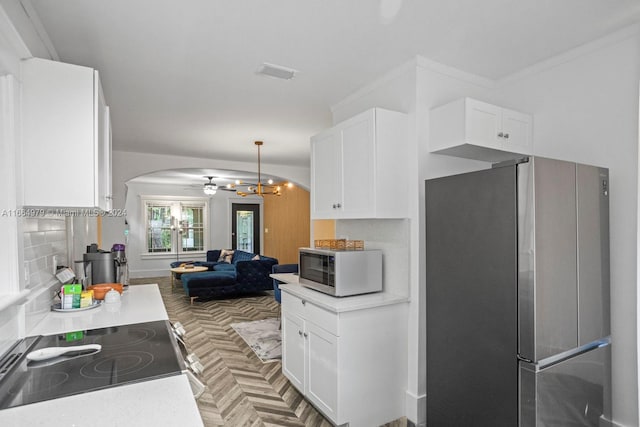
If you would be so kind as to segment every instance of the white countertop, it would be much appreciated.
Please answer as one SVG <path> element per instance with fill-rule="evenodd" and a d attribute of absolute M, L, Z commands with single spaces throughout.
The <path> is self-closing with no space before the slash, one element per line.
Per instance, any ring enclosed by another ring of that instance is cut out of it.
<path fill-rule="evenodd" d="M 0 426 L 25 426 L 67 427 L 110 427 L 183 426 L 188 427 L 203 426 L 187 377 L 184 374 L 161 379 L 136 383 L 131 385 L 114 387 L 102 390 L 21 406 L 0 411 Z"/>
<path fill-rule="evenodd" d="M 0 426 L 94 427 L 153 426 L 173 426 L 198 427 L 203 425 L 187 376 L 183 374 L 154 380 L 144 381 L 47 401 L 0 410 Z M 115 305 L 105 304 L 97 308 L 76 313 L 50 312 L 29 333 L 29 335 L 44 335 L 168 319 L 157 284 L 151 285 L 132 285 L 123 293 L 120 303 Z"/>
<path fill-rule="evenodd" d="M 154 284 L 148 285 L 130 285 L 121 296 L 121 302 L 116 304 L 103 304 L 99 307 L 74 313 L 64 312 L 50 312 L 28 332 L 27 336 L 42 335 L 48 335 L 67 332 L 129 324 L 160 320 L 167 320 L 168 318 L 158 287 Z"/>
<path fill-rule="evenodd" d="M 298 275 L 290 273 L 280 273 L 278 274 L 271 274 L 270 277 L 286 283 L 279 286 L 280 290 L 304 299 L 332 312 L 338 313 L 366 309 L 394 304 L 405 303 L 409 301 L 409 297 L 392 294 L 387 292 L 381 292 L 343 297 L 335 297 L 300 285 L 298 281 Z"/>

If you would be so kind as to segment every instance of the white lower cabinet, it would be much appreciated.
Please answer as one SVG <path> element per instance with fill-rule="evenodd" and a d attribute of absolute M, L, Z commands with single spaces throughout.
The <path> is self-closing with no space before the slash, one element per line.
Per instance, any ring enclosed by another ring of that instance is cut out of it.
<path fill-rule="evenodd" d="M 403 416 L 406 370 L 406 320 L 404 303 L 342 312 L 332 312 L 305 298 L 283 291 L 282 298 L 283 373 L 308 401 L 336 425 L 347 424 L 351 427 L 380 425 Z"/>
<path fill-rule="evenodd" d="M 294 314 L 290 314 L 283 318 L 283 333 L 287 337 L 283 340 L 286 344 L 283 351 L 286 355 L 287 365 L 283 369 L 285 374 L 298 389 L 303 392 L 308 399 L 329 418 L 336 419 L 337 413 L 337 360 L 338 337 L 329 333 L 313 323 L 304 320 Z"/>
<path fill-rule="evenodd" d="M 304 320 L 292 313 L 282 314 L 282 342 L 283 362 L 286 361 L 283 365 L 283 372 L 296 388 L 304 392 L 305 384 L 305 372 L 307 340 L 303 336 L 305 329 Z"/>

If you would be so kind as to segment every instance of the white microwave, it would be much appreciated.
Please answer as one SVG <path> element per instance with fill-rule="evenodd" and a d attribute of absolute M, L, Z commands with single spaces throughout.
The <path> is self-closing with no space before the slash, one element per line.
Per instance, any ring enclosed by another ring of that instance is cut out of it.
<path fill-rule="evenodd" d="M 369 293 L 382 291 L 382 250 L 343 250 L 339 251 L 322 249 L 300 248 L 299 253 L 299 283 L 304 286 L 328 294 L 339 297 Z"/>

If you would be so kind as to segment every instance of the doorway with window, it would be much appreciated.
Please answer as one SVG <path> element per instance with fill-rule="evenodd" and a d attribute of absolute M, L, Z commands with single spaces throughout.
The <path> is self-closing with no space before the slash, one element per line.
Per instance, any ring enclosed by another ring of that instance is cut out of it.
<path fill-rule="evenodd" d="M 256 254 L 260 253 L 261 243 L 260 222 L 261 224 L 260 213 L 260 204 L 236 203 L 232 203 L 232 223 L 231 238 L 233 250 L 240 250 Z"/>

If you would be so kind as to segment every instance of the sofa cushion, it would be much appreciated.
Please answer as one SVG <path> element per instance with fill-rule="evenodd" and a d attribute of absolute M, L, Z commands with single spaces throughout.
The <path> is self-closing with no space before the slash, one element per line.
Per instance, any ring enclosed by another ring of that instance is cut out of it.
<path fill-rule="evenodd" d="M 256 254 L 247 252 L 246 251 L 236 250 L 232 258 L 232 263 L 235 264 L 240 261 L 249 261 L 253 260 L 256 256 Z"/>
<path fill-rule="evenodd" d="M 216 264 L 213 268 L 214 271 L 236 271 L 236 267 L 234 264 L 218 263 L 220 264 Z"/>
<path fill-rule="evenodd" d="M 229 271 L 211 271 L 207 272 L 183 274 L 182 279 L 183 287 L 188 295 L 192 295 L 194 290 L 200 289 L 204 289 L 234 285 L 236 281 L 236 276 L 235 272 Z"/>

